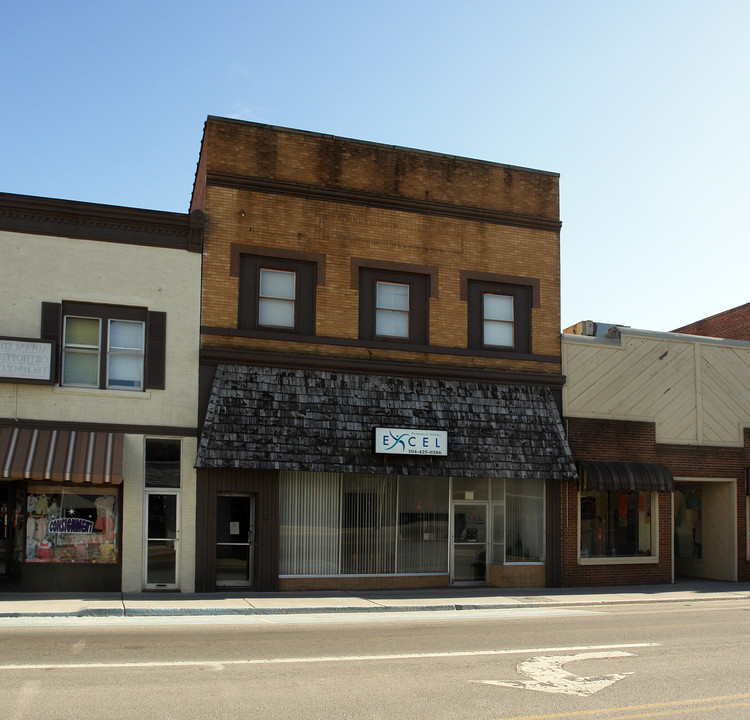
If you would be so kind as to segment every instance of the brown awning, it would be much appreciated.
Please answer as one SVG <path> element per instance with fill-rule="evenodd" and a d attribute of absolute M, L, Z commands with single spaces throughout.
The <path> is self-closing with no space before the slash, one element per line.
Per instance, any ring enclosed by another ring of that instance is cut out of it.
<path fill-rule="evenodd" d="M 578 463 L 581 487 L 586 490 L 623 491 L 672 492 L 674 488 L 674 478 L 672 472 L 664 465 L 650 463 L 600 462 L 582 461 Z"/>
<path fill-rule="evenodd" d="M 0 428 L 0 478 L 27 479 L 42 481 L 101 484 L 122 484 L 123 434 L 65 429 L 18 428 L 5 426 Z"/>

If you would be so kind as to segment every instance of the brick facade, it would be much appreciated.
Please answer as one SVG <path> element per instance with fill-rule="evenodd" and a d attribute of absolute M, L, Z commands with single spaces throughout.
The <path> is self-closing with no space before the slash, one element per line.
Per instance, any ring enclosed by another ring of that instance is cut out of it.
<path fill-rule="evenodd" d="M 506 476 L 548 480 L 575 475 L 557 410 L 562 386 L 558 175 L 551 173 L 233 120 L 210 117 L 206 123 L 191 209 L 205 212 L 201 331 L 201 458 L 204 485 L 231 466 L 237 485 L 265 502 L 264 489 L 251 483 L 255 470 L 352 473 L 352 463 L 369 463 L 363 472 L 394 475 L 372 448 L 373 427 L 442 428 L 454 432 L 453 459 L 459 456 L 465 436 L 477 437 L 478 401 L 462 412 L 457 406 L 471 382 L 493 399 L 491 412 L 508 415 L 524 438 L 501 432 L 499 422 L 484 423 L 494 449 L 523 462 L 523 471 Z M 314 292 L 306 292 L 293 329 L 270 329 L 260 321 L 257 277 L 272 263 L 294 270 L 296 281 L 307 284 L 314 267 Z M 331 576 L 274 576 L 271 571 L 257 581 L 267 588 L 299 589 L 420 586 L 449 583 L 448 567 L 429 574 L 348 577 L 336 569 Z M 534 411 L 535 419 L 545 418 L 557 442 L 544 452 L 561 460 L 564 473 L 548 476 L 526 460 L 530 431 L 518 402 L 498 400 L 500 387 L 527 385 L 548 412 Z M 409 285 L 409 321 L 420 325 L 406 337 L 386 338 L 367 329 L 372 316 L 376 282 Z M 493 347 L 476 341 L 482 292 L 514 298 L 513 347 Z M 417 456 L 409 475 L 454 476 L 439 459 Z M 544 583 L 545 567 L 541 564 L 502 582 Z M 420 380 L 460 384 L 435 397 L 416 388 Z M 274 371 L 299 380 L 299 394 L 283 397 Z M 473 452 L 462 467 L 466 476 L 487 477 L 473 466 L 491 454 Z M 320 395 L 317 404 L 339 409 L 327 416 L 302 402 L 312 393 Z M 267 425 L 265 434 L 249 430 L 244 419 L 251 415 Z M 313 459 L 313 448 L 335 451 L 323 467 Z M 304 436 L 300 453 L 276 452 Z M 198 539 L 205 553 L 213 553 L 208 533 Z M 376 403 L 369 398 L 372 385 L 384 389 Z M 207 570 L 200 586 L 210 590 L 214 579 Z M 375 421 L 368 409 L 378 403 L 382 414 Z M 239 416 L 224 411 L 224 403 L 242 409 Z M 279 519 L 270 515 L 262 520 L 278 527 Z M 492 470 L 501 478 L 504 465 L 495 463 Z M 344 389 L 335 397 L 332 389 L 338 382 Z M 227 385 L 230 376 L 238 378 L 236 387 Z M 355 376 L 369 379 L 362 386 Z"/>
<path fill-rule="evenodd" d="M 739 340 L 750 341 L 750 302 L 743 305 L 694 322 L 675 330 L 674 332 L 695 335 Z"/>
<path fill-rule="evenodd" d="M 744 430 L 744 448 L 735 448 L 689 445 L 656 444 L 653 423 L 579 418 L 565 419 L 572 453 L 577 460 L 654 463 L 668 466 L 675 478 L 736 480 L 736 506 L 737 580 L 750 581 L 750 563 L 747 559 L 746 469 L 750 466 L 750 429 Z M 658 493 L 659 551 L 659 564 L 579 565 L 577 559 L 578 532 L 577 527 L 578 489 L 576 483 L 568 482 L 562 486 L 562 508 L 563 586 L 655 584 L 672 582 L 672 554 L 673 536 L 672 497 L 670 493 Z"/>
<path fill-rule="evenodd" d="M 273 353 L 345 358 L 355 362 L 377 360 L 526 372 L 560 373 L 558 177 L 554 174 L 209 117 L 206 127 L 193 207 L 200 207 L 207 215 L 203 273 L 202 346 L 232 350 L 248 348 Z M 311 254 L 324 258 L 325 278 L 317 282 L 315 334 L 319 341 L 248 337 L 237 332 L 238 298 L 237 254 L 252 253 L 254 248 L 271 248 L 287 253 Z M 358 347 L 358 289 L 352 279 L 352 260 L 438 269 L 430 303 L 429 345 L 435 352 Z M 461 270 L 534 280 L 539 287 L 532 313 L 532 357 L 498 353 L 493 357 L 467 352 L 467 302 L 462 295 Z"/>

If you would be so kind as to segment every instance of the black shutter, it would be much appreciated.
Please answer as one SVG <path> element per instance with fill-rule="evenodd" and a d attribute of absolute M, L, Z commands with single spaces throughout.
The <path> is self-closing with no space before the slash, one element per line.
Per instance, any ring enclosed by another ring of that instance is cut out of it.
<path fill-rule="evenodd" d="M 53 357 L 51 375 L 51 381 L 57 382 L 59 373 L 62 325 L 62 303 L 42 302 L 41 325 L 41 339 L 53 341 L 52 349 Z"/>
<path fill-rule="evenodd" d="M 166 312 L 148 312 L 146 339 L 146 358 L 145 387 L 151 389 L 165 389 L 166 330 Z"/>

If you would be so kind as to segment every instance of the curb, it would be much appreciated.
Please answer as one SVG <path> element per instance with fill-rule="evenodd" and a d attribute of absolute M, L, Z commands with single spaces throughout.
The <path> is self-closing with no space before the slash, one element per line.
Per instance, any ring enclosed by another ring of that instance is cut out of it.
<path fill-rule="evenodd" d="M 94 608 L 69 611 L 35 611 L 0 612 L 0 619 L 7 618 L 76 618 L 202 616 L 266 616 L 332 614 L 435 612 L 526 609 L 558 607 L 563 608 L 599 607 L 619 605 L 709 602 L 723 600 L 750 600 L 750 595 L 740 593 L 727 596 L 668 597 L 662 598 L 630 598 L 566 601 L 554 601 L 491 603 L 473 603 L 426 605 L 377 605 L 362 607 L 296 607 L 258 608 L 250 606 L 243 608 L 190 608 L 176 607 L 160 608 L 156 607 L 134 608 Z"/>

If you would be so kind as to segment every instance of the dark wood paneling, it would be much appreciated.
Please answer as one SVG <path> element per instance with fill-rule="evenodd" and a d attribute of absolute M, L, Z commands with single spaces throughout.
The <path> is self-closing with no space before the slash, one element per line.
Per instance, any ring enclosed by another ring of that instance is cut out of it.
<path fill-rule="evenodd" d="M 278 591 L 279 543 L 279 471 L 228 469 L 209 470 L 198 470 L 197 483 L 196 552 L 196 592 L 211 592 L 216 590 L 215 575 L 216 516 L 217 494 L 223 492 L 252 493 L 256 496 L 256 528 L 254 554 L 255 565 L 254 570 L 255 584 L 252 589 L 258 591 Z"/>

